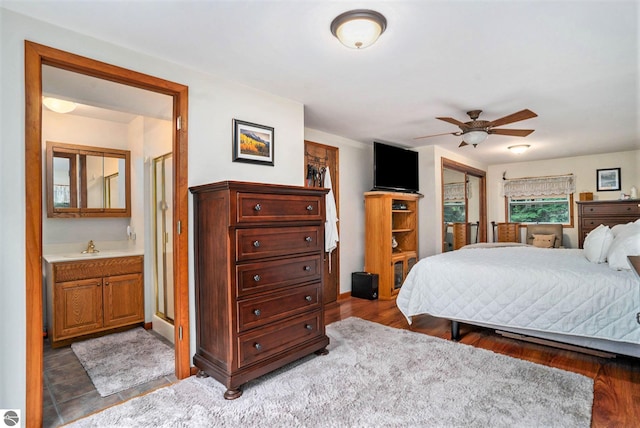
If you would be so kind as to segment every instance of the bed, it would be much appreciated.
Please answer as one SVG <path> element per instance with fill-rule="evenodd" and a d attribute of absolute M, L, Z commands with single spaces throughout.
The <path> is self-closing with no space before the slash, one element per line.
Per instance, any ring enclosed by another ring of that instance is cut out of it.
<path fill-rule="evenodd" d="M 640 281 L 632 270 L 614 270 L 605 263 L 595 263 L 588 260 L 583 249 L 544 249 L 528 245 L 504 246 L 489 245 L 449 252 L 425 258 L 418 262 L 409 273 L 397 297 L 397 306 L 411 324 L 413 316 L 424 314 L 452 320 L 452 339 L 459 337 L 459 323 L 473 324 L 515 334 L 617 354 L 640 357 Z"/>

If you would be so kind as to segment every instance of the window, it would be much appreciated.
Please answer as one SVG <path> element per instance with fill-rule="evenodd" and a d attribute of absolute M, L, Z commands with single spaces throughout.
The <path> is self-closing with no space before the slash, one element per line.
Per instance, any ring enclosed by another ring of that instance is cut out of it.
<path fill-rule="evenodd" d="M 507 204 L 508 221 L 519 223 L 558 223 L 566 225 L 571 225 L 572 213 L 572 196 L 569 195 L 554 197 L 533 197 L 529 198 L 519 197 L 507 197 Z"/>
<path fill-rule="evenodd" d="M 444 215 L 444 219 L 445 223 L 466 222 L 465 209 L 465 201 L 445 201 L 443 208 Z"/>
<path fill-rule="evenodd" d="M 503 188 L 503 196 L 505 196 L 507 222 L 520 223 L 555 223 L 573 227 L 573 194 L 575 190 L 574 176 L 570 174 L 559 176 L 535 177 L 511 179 L 504 179 Z"/>

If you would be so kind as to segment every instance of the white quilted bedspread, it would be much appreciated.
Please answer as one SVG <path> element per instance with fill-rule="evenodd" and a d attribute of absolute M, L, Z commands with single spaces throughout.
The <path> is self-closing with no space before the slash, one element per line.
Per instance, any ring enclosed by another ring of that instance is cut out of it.
<path fill-rule="evenodd" d="M 640 310 L 640 282 L 631 271 L 616 271 L 603 264 L 590 263 L 579 249 L 543 249 L 532 247 L 511 247 L 507 248 L 479 248 L 454 251 L 422 259 L 410 272 L 399 293 L 396 304 L 410 323 L 413 315 L 428 314 L 433 316 L 506 327 L 521 328 L 640 344 L 640 326 L 636 321 L 636 315 Z"/>

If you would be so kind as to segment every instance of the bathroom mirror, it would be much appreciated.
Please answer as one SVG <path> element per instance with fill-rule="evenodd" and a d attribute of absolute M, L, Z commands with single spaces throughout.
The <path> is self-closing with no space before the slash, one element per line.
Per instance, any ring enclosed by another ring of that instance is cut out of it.
<path fill-rule="evenodd" d="M 47 217 L 131 217 L 130 191 L 130 151 L 124 150 L 69 144 L 48 141 L 46 149 L 46 173 Z"/>

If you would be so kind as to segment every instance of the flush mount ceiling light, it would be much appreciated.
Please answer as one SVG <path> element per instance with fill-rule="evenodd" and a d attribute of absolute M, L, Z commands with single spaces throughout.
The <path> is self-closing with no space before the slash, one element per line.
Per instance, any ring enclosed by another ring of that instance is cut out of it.
<path fill-rule="evenodd" d="M 343 13 L 335 18 L 332 22 L 330 27 L 333 35 L 344 45 L 350 48 L 359 49 L 363 49 L 373 44 L 385 30 L 387 25 L 386 18 L 381 14 L 372 10 L 358 9 Z"/>
<path fill-rule="evenodd" d="M 525 152 L 526 151 L 530 148 L 530 145 L 524 144 L 520 145 L 509 146 L 508 149 L 512 152 L 516 154 L 520 154 Z"/>
<path fill-rule="evenodd" d="M 73 102 L 59 99 L 51 97 L 43 97 L 43 104 L 49 109 L 55 112 L 60 113 L 68 113 L 74 110 L 77 106 L 77 104 Z"/>
<path fill-rule="evenodd" d="M 473 145 L 475 148 L 481 142 L 485 141 L 488 136 L 487 131 L 483 130 L 476 130 L 463 133 L 462 138 L 465 143 Z"/>

